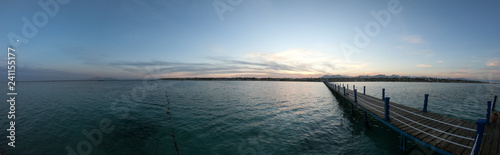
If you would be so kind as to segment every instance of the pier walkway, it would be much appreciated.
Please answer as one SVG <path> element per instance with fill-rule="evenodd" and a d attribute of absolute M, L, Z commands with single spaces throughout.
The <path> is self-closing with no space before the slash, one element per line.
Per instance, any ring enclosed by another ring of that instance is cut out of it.
<path fill-rule="evenodd" d="M 427 112 L 426 106 L 427 102 L 427 94 L 424 103 L 424 109 L 416 109 L 392 102 L 390 102 L 390 98 L 384 96 L 385 90 L 383 90 L 382 98 L 365 95 L 365 87 L 363 87 L 361 93 L 356 90 L 350 90 L 341 85 L 329 83 L 325 81 L 325 85 L 331 90 L 338 99 L 348 101 L 353 107 L 355 105 L 364 110 L 365 118 L 365 122 L 367 113 L 371 115 L 391 128 L 400 133 L 402 138 L 401 147 L 402 151 L 406 151 L 406 137 L 418 143 L 442 154 L 491 154 L 495 155 L 500 154 L 499 145 L 499 129 L 498 125 L 487 125 L 487 119 L 480 119 L 476 122 L 469 121 L 441 115 L 435 113 Z"/>

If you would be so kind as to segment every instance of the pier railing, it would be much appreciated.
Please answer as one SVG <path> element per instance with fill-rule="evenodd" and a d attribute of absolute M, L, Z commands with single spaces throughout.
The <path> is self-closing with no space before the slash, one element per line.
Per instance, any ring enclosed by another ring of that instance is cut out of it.
<path fill-rule="evenodd" d="M 486 119 L 479 119 L 475 122 L 473 122 L 445 116 L 429 112 L 427 108 L 429 99 L 429 94 L 424 94 L 423 109 L 419 110 L 395 103 L 390 101 L 390 97 L 385 97 L 385 88 L 382 89 L 382 99 L 366 95 L 366 86 L 363 86 L 363 94 L 358 94 L 355 84 L 352 86 L 353 90 L 348 89 L 349 85 L 339 84 L 332 84 L 325 81 L 326 86 L 339 97 L 354 104 L 364 110 L 365 118 L 366 123 L 367 113 L 371 115 L 391 128 L 401 133 L 402 141 L 402 151 L 405 151 L 405 141 L 407 137 L 442 154 L 478 154 L 482 144 L 485 125 L 488 125 L 491 112 L 495 107 L 497 95 L 493 103 L 490 101 L 486 102 L 488 107 Z"/>

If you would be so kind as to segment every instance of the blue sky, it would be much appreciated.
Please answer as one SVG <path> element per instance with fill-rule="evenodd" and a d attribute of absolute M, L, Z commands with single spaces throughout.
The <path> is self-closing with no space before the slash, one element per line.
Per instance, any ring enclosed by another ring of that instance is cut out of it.
<path fill-rule="evenodd" d="M 491 0 L 478 2 L 466 1 L 346 1 L 323 0 L 307 1 L 263 0 L 203 0 L 195 1 L 173 0 L 169 1 L 157 0 L 140 1 L 136 0 L 72 0 L 68 2 L 53 0 L 2 0 L 0 6 L 0 47 L 16 46 L 17 76 L 19 80 L 60 80 L 85 79 L 98 76 L 125 79 L 149 77 L 233 77 L 237 76 L 266 77 L 317 77 L 327 74 L 355 75 L 396 74 L 400 75 L 479 79 L 484 80 L 500 80 L 500 2 Z M 38 30 L 36 34 L 26 30 L 24 18 Z M 57 11 L 49 12 L 56 8 L 52 4 L 47 12 L 40 3 L 57 4 Z M 6 67 L 6 57 L 2 57 L 0 66 Z M 380 20 L 371 13 L 379 14 Z"/>

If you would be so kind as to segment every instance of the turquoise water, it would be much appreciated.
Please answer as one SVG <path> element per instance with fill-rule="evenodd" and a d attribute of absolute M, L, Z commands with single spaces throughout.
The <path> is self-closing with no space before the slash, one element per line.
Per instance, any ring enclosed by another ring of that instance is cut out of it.
<path fill-rule="evenodd" d="M 179 154 L 399 154 L 399 134 L 370 117 L 369 128 L 364 125 L 363 116 L 358 110 L 351 114 L 350 106 L 338 102 L 322 82 L 220 81 L 114 81 L 81 81 L 77 82 L 19 82 L 17 86 L 18 94 L 16 102 L 16 147 L 12 148 L 6 145 L 10 141 L 6 138 L 0 138 L 0 154 L 68 154 L 69 150 L 82 153 L 101 154 L 177 154 L 171 134 L 175 129 L 175 142 L 178 147 Z M 362 83 L 368 87 L 366 93 L 376 95 L 378 87 L 384 87 L 392 100 L 417 107 L 422 92 L 429 90 L 437 92 L 446 86 L 459 88 L 447 93 L 461 95 L 461 88 L 490 87 L 497 90 L 499 85 L 403 83 L 382 83 Z M 450 95 L 441 97 L 431 94 L 429 109 L 467 119 L 483 115 L 480 102 L 491 95 L 466 97 Z M 8 103 L 0 104 L 0 113 L 5 114 L 0 123 L 3 130 L 0 135 L 6 137 L 8 125 Z M 423 154 L 434 153 L 420 146 L 410 143 L 413 147 L 412 152 Z M 459 105 L 451 107 L 445 102 L 437 102 L 450 100 Z M 168 105 L 164 91 L 168 92 L 170 103 Z M 91 138 L 84 135 L 82 131 L 91 132 Z M 467 111 L 463 114 L 455 114 L 454 110 Z M 476 105 L 478 110 L 469 110 Z M 407 98 L 397 97 L 399 93 Z M 165 113 L 170 106 L 170 114 Z M 414 98 L 415 103 L 408 101 Z"/>

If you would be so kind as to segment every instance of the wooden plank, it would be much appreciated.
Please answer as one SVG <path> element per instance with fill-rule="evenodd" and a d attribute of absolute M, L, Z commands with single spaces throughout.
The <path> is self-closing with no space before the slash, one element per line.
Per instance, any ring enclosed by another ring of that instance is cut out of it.
<path fill-rule="evenodd" d="M 463 130 L 462 134 L 468 137 L 475 137 L 475 132 L 472 132 L 467 130 Z M 466 127 L 473 128 L 477 125 L 475 123 L 467 122 L 462 126 Z M 465 147 L 462 153 L 462 154 L 466 154 L 471 152 L 473 150 L 471 149 L 465 149 Z M 474 141 L 469 141 L 469 145 L 467 146 L 473 147 L 473 145 Z M 461 141 L 465 141 L 463 138 Z M 454 141 L 458 141 L 460 140 L 456 140 Z M 464 121 L 466 120 L 461 120 Z"/>
<path fill-rule="evenodd" d="M 499 152 L 500 144 L 500 131 L 499 127 L 495 126 L 492 126 L 488 127 L 488 125 L 485 129 L 485 134 L 483 134 L 483 140 L 480 152 L 480 154 L 500 154 Z"/>
<path fill-rule="evenodd" d="M 497 125 L 493 130 L 494 135 L 493 140 L 494 143 L 492 145 L 494 146 L 490 152 L 491 154 L 495 154 L 499 155 L 500 153 L 500 124 L 497 124 Z"/>
<path fill-rule="evenodd" d="M 423 130 L 423 131 L 431 134 L 435 136 L 440 137 L 446 133 L 443 133 L 435 130 L 438 130 L 447 131 L 443 128 L 446 128 L 440 123 L 432 120 L 428 120 L 431 122 L 425 122 L 427 126 L 434 128 L 436 129 L 427 128 Z M 419 134 L 421 135 L 417 136 L 418 138 L 423 139 L 429 139 L 429 142 L 433 142 L 438 138 L 431 136 L 427 134 Z M 432 119 L 438 119 L 439 117 L 435 118 Z M 437 144 L 437 140 L 435 143 Z M 440 124 L 442 125 L 440 126 L 439 126 Z M 435 144 L 434 145 L 435 147 Z"/>
<path fill-rule="evenodd" d="M 422 136 L 427 136 L 429 135 L 422 132 L 423 131 L 426 132 L 432 129 L 416 124 L 418 123 L 425 124 L 434 122 L 432 120 L 424 118 L 420 118 L 414 122 L 409 123 L 409 125 L 413 125 L 412 126 L 417 128 L 422 131 L 420 131 L 419 131 L 410 127 L 404 127 L 408 130 L 406 132 L 410 134 L 419 139 L 423 139 Z"/>
<path fill-rule="evenodd" d="M 445 144 L 450 142 L 444 141 L 449 139 L 446 138 L 451 137 L 457 137 L 449 134 L 450 133 L 456 129 L 456 127 L 451 126 L 447 125 L 437 122 L 438 123 L 434 125 L 435 127 L 447 133 L 443 133 L 439 132 L 440 133 L 436 135 L 442 139 L 434 138 L 432 139 L 430 144 L 439 148 L 441 149 L 445 149 L 442 147 L 438 147 L 440 143 L 441 144 Z M 459 122 L 458 120 L 454 119 L 449 119 L 452 120 L 454 124 L 455 123 Z M 462 130 L 464 129 L 460 129 L 458 130 Z"/>
<path fill-rule="evenodd" d="M 450 144 L 444 147 L 446 148 L 443 148 L 447 151 L 452 151 L 449 153 L 457 154 L 461 154 L 465 149 L 466 148 L 452 144 Z M 453 142 L 461 141 L 461 138 L 455 137 L 453 137 Z M 464 126 L 465 127 L 470 127 L 468 128 L 474 127 L 470 124 L 465 123 Z M 462 129 L 457 130 L 461 133 L 467 132 L 469 131 Z"/>
<path fill-rule="evenodd" d="M 496 126 L 493 131 L 494 131 L 494 138 L 493 136 L 494 140 L 492 141 L 494 141 L 492 149 L 490 153 L 500 155 L 500 126 Z M 500 125 L 500 124 L 496 124 L 499 125 Z M 495 148 L 496 146 L 496 150 Z"/>
<path fill-rule="evenodd" d="M 485 129 L 483 133 L 483 138 L 481 144 L 482 145 L 480 149 L 481 154 L 490 154 L 491 148 L 493 141 L 491 140 L 493 140 L 492 135 L 489 134 L 493 134 L 490 130 L 490 128 L 486 126 L 485 125 Z"/>
<path fill-rule="evenodd" d="M 474 137 L 475 139 L 475 132 L 468 131 L 465 135 L 468 137 Z M 474 122 L 469 122 L 469 120 L 467 124 L 472 125 L 472 128 L 476 129 L 477 124 Z M 463 154 L 471 154 L 469 153 L 473 150 L 471 149 L 467 149 L 465 150 L 464 150 Z M 469 146 L 473 147 L 474 143 L 474 141 L 469 141 Z"/>
<path fill-rule="evenodd" d="M 467 146 L 472 146 L 470 145 L 472 141 L 473 144 L 473 140 L 470 140 L 462 138 L 457 137 L 457 138 L 454 142 Z M 464 129 L 459 128 L 458 130 L 464 130 L 464 132 L 462 133 L 464 133 L 471 132 Z M 455 135 L 459 135 L 464 137 L 468 137 L 470 136 L 468 136 L 465 134 L 457 134 Z M 450 118 L 451 119 L 457 120 L 458 119 Z M 475 137 L 470 137 L 471 138 L 473 139 Z M 456 133 L 452 133 L 454 134 Z M 454 135 L 453 137 L 455 137 Z"/>
<path fill-rule="evenodd" d="M 431 129 L 429 128 L 425 129 L 425 132 L 429 134 L 427 134 L 423 133 L 418 135 L 417 138 L 421 139 L 429 144 L 433 145 L 434 147 L 438 142 L 442 142 L 441 141 L 437 141 L 438 139 L 439 138 L 435 138 L 437 137 L 442 137 L 439 135 L 445 134 L 437 131 L 435 130 L 437 129 L 442 130 L 444 129 L 438 128 L 437 127 L 435 124 L 439 124 L 439 122 L 433 121 L 433 123 L 427 123 L 427 125 L 431 127 L 436 128 L 436 129 Z M 432 135 L 429 135 L 430 134 Z"/>
<path fill-rule="evenodd" d="M 461 129 L 457 127 L 454 127 L 448 132 L 453 133 L 459 135 L 461 135 L 457 133 L 461 132 L 465 132 L 463 130 L 465 129 Z M 441 143 L 436 146 L 440 148 L 445 148 L 448 144 L 449 146 L 449 143 Z M 449 136 L 445 138 L 447 140 L 452 141 L 457 138 L 453 136 Z M 461 127 L 464 123 L 465 125 L 465 121 L 463 121 L 458 120 L 456 121 L 460 123 L 459 124 Z"/>
<path fill-rule="evenodd" d="M 435 146 L 443 150 L 447 151 L 451 153 L 457 153 L 461 151 L 453 152 L 455 150 L 447 150 L 444 148 L 448 145 L 455 145 L 448 142 L 449 141 L 450 141 L 454 142 L 452 140 L 453 138 L 457 138 L 457 137 L 449 135 L 442 135 L 444 136 L 440 136 L 444 139 L 448 140 L 448 141 L 444 141 L 439 142 L 434 145 Z M 464 130 L 456 127 L 452 127 L 450 126 L 451 128 L 446 131 L 449 133 L 453 133 L 455 131 L 460 130 Z M 454 120 L 457 121 L 459 123 L 461 122 L 458 120 Z"/>

